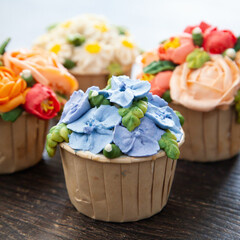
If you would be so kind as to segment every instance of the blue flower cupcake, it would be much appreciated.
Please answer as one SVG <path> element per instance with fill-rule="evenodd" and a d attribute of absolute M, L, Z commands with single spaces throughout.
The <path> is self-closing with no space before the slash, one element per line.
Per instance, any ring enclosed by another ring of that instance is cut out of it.
<path fill-rule="evenodd" d="M 173 111 L 163 99 L 150 93 L 150 83 L 138 80 L 132 80 L 125 76 L 111 77 L 106 88 L 90 87 L 85 93 L 81 90 L 74 92 L 70 99 L 65 106 L 59 123 L 51 129 L 47 137 L 47 150 L 50 156 L 54 155 L 59 142 L 67 187 L 70 199 L 78 211 L 92 218 L 105 221 L 122 222 L 135 221 L 149 217 L 159 212 L 166 205 L 173 179 L 177 160 L 180 154 L 179 147 L 184 141 L 184 136 L 181 126 L 184 120 L 180 113 Z"/>

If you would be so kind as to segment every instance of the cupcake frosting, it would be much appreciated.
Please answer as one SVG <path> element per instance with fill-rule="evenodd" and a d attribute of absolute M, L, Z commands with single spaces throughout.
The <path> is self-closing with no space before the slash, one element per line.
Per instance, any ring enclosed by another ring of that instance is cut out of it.
<path fill-rule="evenodd" d="M 34 46 L 55 52 L 58 56 L 59 60 L 64 65 L 66 61 L 72 61 L 72 65 L 68 67 L 73 73 L 84 74 L 92 74 L 107 73 L 109 65 L 116 63 L 123 67 L 128 67 L 134 63 L 136 56 L 140 53 L 136 45 L 131 38 L 130 34 L 125 29 L 114 26 L 109 23 L 106 18 L 100 15 L 85 14 L 71 19 L 57 25 L 45 34 L 41 36 L 35 41 Z M 93 44 L 97 44 L 101 49 L 98 51 L 90 51 L 86 51 L 86 47 Z M 75 41 L 69 41 L 70 37 L 83 40 L 78 43 Z"/>
<path fill-rule="evenodd" d="M 179 118 L 173 110 L 168 106 L 167 102 L 155 95 L 149 93 L 150 87 L 150 83 L 137 80 L 132 80 L 125 76 L 117 77 L 113 76 L 106 88 L 101 90 L 97 87 L 91 87 L 85 93 L 80 90 L 74 93 L 66 104 L 63 111 L 59 124 L 52 129 L 48 135 L 47 148 L 50 155 L 53 155 L 57 142 L 61 142 L 56 137 L 57 134 L 63 139 L 69 141 L 69 146 L 77 151 L 89 151 L 95 154 L 103 152 L 104 155 L 112 149 L 118 149 L 117 152 L 126 155 L 136 157 L 142 157 L 154 155 L 160 150 L 164 150 L 172 158 L 177 159 L 179 152 L 177 144 L 182 138 L 181 124 Z M 170 143 L 165 145 L 164 136 L 171 137 Z M 176 153 L 171 155 L 174 151 Z"/>
<path fill-rule="evenodd" d="M 216 108 L 225 109 L 229 108 L 234 102 L 235 97 L 240 86 L 240 73 L 239 69 L 240 63 L 240 42 L 230 30 L 221 30 L 204 22 L 198 25 L 192 26 L 188 26 L 183 33 L 172 37 L 162 42 L 158 49 L 158 59 L 156 56 L 156 50 L 144 54 L 142 59 L 143 71 L 139 76 L 143 80 L 148 80 L 151 84 L 151 92 L 163 97 L 168 101 L 172 100 L 176 103 L 183 105 L 188 108 L 198 111 L 209 111 Z"/>

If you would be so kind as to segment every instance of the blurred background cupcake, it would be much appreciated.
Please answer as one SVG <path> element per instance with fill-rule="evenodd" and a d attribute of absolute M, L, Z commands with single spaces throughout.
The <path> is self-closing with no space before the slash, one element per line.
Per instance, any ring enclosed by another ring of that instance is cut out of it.
<path fill-rule="evenodd" d="M 143 54 L 141 59 L 142 71 L 138 76 L 143 80 L 148 80 L 151 84 L 151 92 L 162 97 L 183 114 L 185 118 L 184 129 L 186 136 L 186 140 L 181 152 L 181 158 L 193 161 L 205 161 L 203 162 L 222 160 L 230 158 L 238 154 L 240 147 L 240 90 L 239 54 L 240 44 L 240 39 L 235 36 L 230 30 L 221 30 L 202 21 L 199 25 L 189 26 L 185 29 L 183 33 L 174 36 L 160 43 L 159 47 L 155 50 Z"/>
<path fill-rule="evenodd" d="M 125 28 L 117 26 L 111 25 L 105 17 L 98 15 L 84 14 L 61 23 L 52 25 L 48 28 L 48 32 L 38 38 L 34 43 L 34 47 L 45 49 L 56 54 L 57 54 L 59 60 L 78 80 L 80 89 L 84 90 L 93 85 L 103 88 L 106 84 L 109 76 L 123 74 L 130 75 L 132 65 L 139 53 L 139 49 L 134 42 L 130 34 Z"/>

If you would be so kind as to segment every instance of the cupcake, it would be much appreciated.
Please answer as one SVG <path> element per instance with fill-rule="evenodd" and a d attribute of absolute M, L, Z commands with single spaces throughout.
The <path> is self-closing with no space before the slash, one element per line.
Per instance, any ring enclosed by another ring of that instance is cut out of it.
<path fill-rule="evenodd" d="M 55 55 L 38 51 L 22 49 L 18 51 L 9 52 L 5 52 L 5 48 L 10 39 L 9 39 L 0 46 L 0 130 L 1 134 L 0 147 L 0 174 L 12 173 L 33 166 L 41 160 L 48 128 L 48 124 L 49 120 L 57 116 L 60 110 L 62 104 L 66 101 L 63 97 L 71 94 L 77 87 L 77 82 L 57 60 Z"/>
<path fill-rule="evenodd" d="M 131 35 L 129 33 L 125 28 L 111 25 L 102 15 L 81 15 L 61 23 L 56 24 L 49 29 L 47 33 L 41 36 L 35 41 L 34 46 L 57 54 L 59 61 L 79 80 L 79 88 L 85 91 L 90 86 L 96 85 L 102 88 L 106 86 L 109 76 L 124 74 L 130 75 L 131 68 L 139 51 L 132 39 Z"/>
<path fill-rule="evenodd" d="M 106 88 L 101 90 L 97 87 L 89 87 L 85 93 L 81 90 L 74 92 L 70 99 L 65 106 L 59 123 L 51 129 L 47 137 L 46 148 L 50 156 L 54 155 L 58 143 L 60 143 L 60 148 L 67 189 L 71 202 L 78 211 L 92 218 L 105 221 L 118 222 L 124 222 L 135 221 L 150 217 L 159 212 L 166 205 L 175 172 L 176 163 L 180 153 L 179 148 L 184 141 L 184 135 L 181 129 L 182 116 L 172 110 L 164 100 L 157 96 L 149 93 L 150 83 L 137 80 L 132 80 L 125 76 L 112 76 Z"/>
<path fill-rule="evenodd" d="M 149 81 L 151 84 L 151 92 L 160 96 L 169 102 L 171 106 L 180 111 L 185 117 L 184 129 L 186 136 L 186 140 L 181 152 L 181 158 L 192 161 L 208 162 L 228 159 L 238 154 L 240 147 L 239 143 L 240 139 L 240 74 L 239 70 L 240 48 L 240 39 L 235 36 L 230 30 L 221 30 L 202 21 L 199 25 L 187 27 L 182 34 L 177 35 L 167 40 L 162 42 L 156 50 L 144 53 L 142 57 L 142 72 L 139 76 L 140 79 Z"/>

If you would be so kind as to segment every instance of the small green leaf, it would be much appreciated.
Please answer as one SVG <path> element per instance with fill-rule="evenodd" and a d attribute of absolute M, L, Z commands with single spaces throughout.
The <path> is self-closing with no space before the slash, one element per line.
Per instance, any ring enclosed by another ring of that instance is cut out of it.
<path fill-rule="evenodd" d="M 188 55 L 186 59 L 188 68 L 193 69 L 201 68 L 204 64 L 205 62 L 210 61 L 210 56 L 207 52 L 200 49 L 196 49 L 189 54 Z"/>
<path fill-rule="evenodd" d="M 103 153 L 103 155 L 108 158 L 113 159 L 111 158 L 116 158 L 122 155 L 122 153 L 120 149 L 117 145 L 113 144 L 109 144 L 104 148 Z"/>
<path fill-rule="evenodd" d="M 239 38 L 238 36 L 237 41 L 234 47 L 234 48 L 236 52 L 240 50 L 240 36 Z"/>
<path fill-rule="evenodd" d="M 142 100 L 134 101 L 131 106 L 132 107 L 126 108 L 119 108 L 118 111 L 120 116 L 122 116 L 122 123 L 129 131 L 133 131 L 136 127 L 140 125 L 141 122 L 140 119 L 143 118 L 145 113 L 146 113 L 148 105 L 147 106 L 147 101 L 145 101 L 141 99 Z"/>
<path fill-rule="evenodd" d="M 197 46 L 201 47 L 203 43 L 203 37 L 202 33 L 192 33 L 192 37 L 194 45 Z"/>
<path fill-rule="evenodd" d="M 1 114 L 2 119 L 5 121 L 15 122 L 16 121 L 18 117 L 20 117 L 23 111 L 24 111 L 22 107 L 18 107 L 8 112 Z"/>
<path fill-rule="evenodd" d="M 21 78 L 25 81 L 26 81 L 28 87 L 32 87 L 36 82 L 33 77 L 30 70 L 26 69 L 24 69 L 20 74 Z"/>
<path fill-rule="evenodd" d="M 0 55 L 3 55 L 7 46 L 9 43 L 11 39 L 12 38 L 7 38 L 0 46 Z"/>
<path fill-rule="evenodd" d="M 88 98 L 91 106 L 93 107 L 97 106 L 95 107 L 98 107 L 102 105 L 110 105 L 110 101 L 103 96 L 103 95 L 97 93 L 99 92 L 95 91 L 92 91 L 92 89 L 89 93 L 89 94 Z"/>
<path fill-rule="evenodd" d="M 71 44 L 77 47 L 77 46 L 81 46 L 86 40 L 86 38 L 82 35 L 78 33 L 74 34 L 69 34 L 67 37 L 67 41 Z"/>
<path fill-rule="evenodd" d="M 169 103 L 172 102 L 171 95 L 170 94 L 170 90 L 168 90 L 164 92 L 162 96 L 162 97 L 165 101 Z"/>
<path fill-rule="evenodd" d="M 65 59 L 64 63 L 63 64 L 64 67 L 68 69 L 71 69 L 75 67 L 76 65 L 76 63 L 69 59 Z"/>
<path fill-rule="evenodd" d="M 154 61 L 150 63 L 150 64 L 143 68 L 144 73 L 153 74 L 160 73 L 158 72 L 169 70 L 174 70 L 176 66 L 173 62 L 169 61 L 164 61 L 158 60 L 160 61 Z"/>
<path fill-rule="evenodd" d="M 48 32 L 49 31 L 50 31 L 55 28 L 59 25 L 59 23 L 55 23 L 50 25 L 46 28 Z"/>
<path fill-rule="evenodd" d="M 126 35 L 127 33 L 127 29 L 124 27 L 120 26 L 116 26 L 116 28 L 118 31 L 119 35 Z"/>
<path fill-rule="evenodd" d="M 111 63 L 107 68 L 107 69 L 109 72 L 110 76 L 115 75 L 113 76 L 118 76 L 123 74 L 122 66 L 120 64 L 116 63 Z"/>
<path fill-rule="evenodd" d="M 179 157 L 180 153 L 177 141 L 175 136 L 176 135 L 172 134 L 168 129 L 162 136 L 160 140 L 159 141 L 159 145 L 161 149 L 165 151 L 166 155 L 170 158 L 174 160 L 177 160 Z"/>
<path fill-rule="evenodd" d="M 181 126 L 183 126 L 185 120 L 181 113 L 178 111 L 174 111 L 178 117 L 180 121 Z"/>

